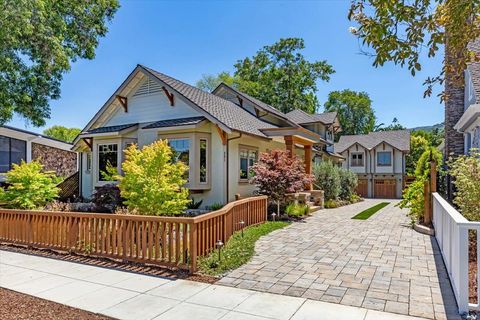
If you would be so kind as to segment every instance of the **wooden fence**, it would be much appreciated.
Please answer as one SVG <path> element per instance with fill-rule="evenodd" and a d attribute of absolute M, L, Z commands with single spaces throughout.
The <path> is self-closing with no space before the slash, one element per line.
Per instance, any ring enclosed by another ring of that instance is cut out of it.
<path fill-rule="evenodd" d="M 265 222 L 267 218 L 267 196 L 258 196 L 232 202 L 219 210 L 195 217 L 167 217 L 86 213 L 13 210 L 0 209 L 0 241 L 31 246 L 37 248 L 45 248 L 124 260 L 187 269 L 196 272 L 197 257 L 209 254 L 215 248 L 218 240 L 226 243 L 233 233 L 245 227 Z"/>

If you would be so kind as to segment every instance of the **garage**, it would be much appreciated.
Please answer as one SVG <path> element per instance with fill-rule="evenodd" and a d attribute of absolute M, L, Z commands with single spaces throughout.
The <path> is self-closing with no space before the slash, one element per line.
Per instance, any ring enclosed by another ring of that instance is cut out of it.
<path fill-rule="evenodd" d="M 397 198 L 396 191 L 396 179 L 382 179 L 378 180 L 374 180 L 374 197 L 377 198 L 382 198 L 393 199 Z"/>
<path fill-rule="evenodd" d="M 364 197 L 368 197 L 368 180 L 366 179 L 358 179 L 358 184 L 356 188 L 356 193 L 360 196 L 366 198 Z"/>

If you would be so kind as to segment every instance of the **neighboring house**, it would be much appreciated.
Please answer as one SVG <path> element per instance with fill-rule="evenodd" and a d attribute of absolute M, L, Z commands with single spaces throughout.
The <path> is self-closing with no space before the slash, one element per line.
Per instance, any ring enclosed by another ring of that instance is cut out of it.
<path fill-rule="evenodd" d="M 77 172 L 77 156 L 76 152 L 70 151 L 73 145 L 44 135 L 8 126 L 0 126 L 0 181 L 4 181 L 6 173 L 12 168 L 12 164 L 20 164 L 22 160 L 29 162 L 35 159 L 39 161 L 44 165 L 44 169 L 50 171 L 55 171 L 58 176 L 67 177 Z"/>
<path fill-rule="evenodd" d="M 463 104 L 460 104 L 460 109 L 462 113 L 460 118 L 455 124 L 454 129 L 463 134 L 464 142 L 464 153 L 467 154 L 471 148 L 480 148 L 480 62 L 475 62 L 469 64 L 464 74 L 465 81 L 464 90 Z M 469 49 L 480 54 L 480 39 L 470 44 Z"/>
<path fill-rule="evenodd" d="M 276 149 L 286 149 L 304 158 L 306 171 L 311 173 L 311 167 L 315 157 L 326 157 L 325 149 L 332 153 L 333 132 L 338 129 L 338 121 L 333 113 L 326 121 L 319 120 L 306 126 L 299 124 L 274 108 L 229 86 L 222 84 L 211 94 L 146 67 L 138 65 L 87 125 L 74 142 L 74 150 L 80 152 L 81 196 L 90 197 L 96 188 L 112 182 L 103 180 L 102 173 L 109 162 L 121 172 L 121 164 L 124 159 L 123 150 L 130 144 L 134 143 L 141 147 L 160 139 L 168 139 L 170 145 L 176 152 L 178 159 L 187 163 L 189 167 L 187 186 L 195 199 L 203 199 L 206 206 L 215 203 L 225 203 L 234 199 L 236 194 L 243 196 L 250 196 L 256 188 L 248 183 L 251 173 L 250 169 L 257 160 L 260 152 Z"/>
<path fill-rule="evenodd" d="M 386 198 L 401 198 L 404 183 L 405 167 L 405 156 L 410 152 L 410 132 L 406 130 L 398 130 L 396 131 L 390 131 L 374 132 L 364 135 L 349 135 L 341 136 L 338 142 L 334 147 L 335 152 L 339 153 L 347 159 L 342 166 L 358 174 L 359 183 L 357 189 L 358 194 L 365 197 Z"/>

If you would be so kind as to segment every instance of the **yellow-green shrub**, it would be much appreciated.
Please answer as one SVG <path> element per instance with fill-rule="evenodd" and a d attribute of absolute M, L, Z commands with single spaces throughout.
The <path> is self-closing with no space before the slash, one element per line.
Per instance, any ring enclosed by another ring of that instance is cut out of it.
<path fill-rule="evenodd" d="M 37 209 L 43 207 L 49 202 L 53 201 L 58 196 L 59 188 L 56 186 L 60 179 L 56 177 L 54 172 L 48 171 L 44 172 L 42 164 L 37 161 L 32 161 L 29 163 L 22 161 L 20 165 L 14 164 L 12 169 L 6 173 L 6 182 L 8 185 L 7 189 L 0 188 L 0 202 L 4 202 L 7 207 L 23 209 Z"/>
<path fill-rule="evenodd" d="M 174 162 L 172 157 L 173 153 L 166 140 L 159 140 L 147 146 L 144 146 L 141 150 L 137 149 L 135 145 L 132 145 L 125 150 L 125 155 L 126 159 L 122 165 L 124 176 L 119 178 L 119 186 L 124 202 L 130 210 L 134 210 L 140 214 L 151 215 L 177 215 L 182 213 L 186 209 L 187 205 L 191 200 L 188 199 L 188 189 L 182 186 L 187 182 L 183 174 L 189 169 L 182 161 Z"/>

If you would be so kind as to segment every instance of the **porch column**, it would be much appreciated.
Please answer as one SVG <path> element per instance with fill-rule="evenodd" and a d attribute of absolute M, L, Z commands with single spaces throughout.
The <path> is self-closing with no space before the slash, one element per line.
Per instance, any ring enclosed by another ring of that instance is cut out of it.
<path fill-rule="evenodd" d="M 304 155 L 305 171 L 307 174 L 311 174 L 312 170 L 311 171 L 312 163 L 312 145 L 304 145 Z M 306 191 L 307 190 L 312 190 L 312 186 L 313 185 L 309 184 L 305 186 Z"/>
<path fill-rule="evenodd" d="M 286 146 L 286 150 L 290 152 L 289 153 L 290 157 L 293 157 L 295 153 L 294 154 L 295 145 L 294 140 L 292 136 L 285 136 L 284 138 Z"/>

